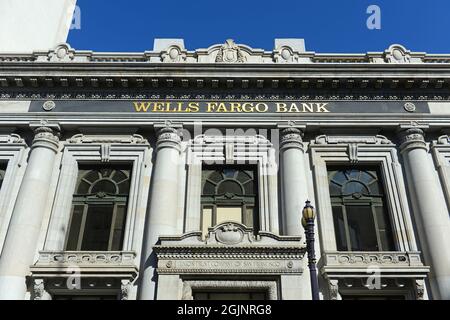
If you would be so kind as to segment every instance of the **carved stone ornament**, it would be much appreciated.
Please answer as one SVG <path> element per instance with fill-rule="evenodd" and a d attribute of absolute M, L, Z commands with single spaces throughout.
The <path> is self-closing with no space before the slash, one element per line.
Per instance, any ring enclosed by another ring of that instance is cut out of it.
<path fill-rule="evenodd" d="M 300 129 L 294 127 L 290 127 L 282 130 L 281 135 L 281 148 L 298 148 L 303 149 L 303 142 L 302 138 L 304 134 L 303 133 Z"/>
<path fill-rule="evenodd" d="M 59 144 L 59 132 L 53 128 L 44 125 L 36 128 L 34 130 L 35 135 L 34 138 L 32 145 L 33 148 L 40 147 L 45 147 L 53 149 L 55 152 L 58 150 Z"/>
<path fill-rule="evenodd" d="M 177 46 L 171 46 L 166 50 L 161 52 L 161 58 L 162 62 L 169 62 L 171 63 L 182 62 L 186 61 L 186 51 Z"/>
<path fill-rule="evenodd" d="M 444 145 L 449 145 L 450 143 L 450 136 L 448 135 L 444 135 L 440 136 L 437 140 L 437 144 Z"/>
<path fill-rule="evenodd" d="M 36 300 L 42 300 L 44 296 L 45 292 L 45 288 L 44 281 L 43 279 L 34 279 L 33 286 L 33 295 L 34 295 L 33 299 Z"/>
<path fill-rule="evenodd" d="M 384 136 L 380 135 L 368 136 L 341 136 L 321 135 L 316 137 L 316 139 L 311 143 L 320 145 L 325 144 L 381 144 L 393 144 L 390 140 Z"/>
<path fill-rule="evenodd" d="M 165 147 L 173 147 L 179 149 L 180 147 L 181 139 L 179 134 L 176 128 L 171 127 L 167 125 L 158 130 L 157 133 L 157 144 L 158 148 Z"/>
<path fill-rule="evenodd" d="M 328 281 L 330 297 L 330 300 L 338 300 L 339 295 L 339 291 L 338 280 L 336 279 L 329 279 Z"/>
<path fill-rule="evenodd" d="M 15 134 L 11 133 L 13 134 L 5 135 L 0 135 L 0 143 L 17 144 L 21 143 L 20 144 L 24 143 L 24 139 L 19 136 L 20 135 Z"/>
<path fill-rule="evenodd" d="M 243 230 L 238 227 L 238 225 L 232 223 L 228 223 L 228 224 L 221 225 L 216 232 L 216 240 L 221 243 L 231 245 L 237 244 L 241 242 L 243 240 L 244 234 Z"/>
<path fill-rule="evenodd" d="M 149 142 L 142 136 L 137 134 L 129 135 L 94 135 L 76 134 L 66 141 L 69 143 L 77 144 L 88 143 L 93 143 L 112 144 L 116 143 L 121 144 L 146 144 Z"/>
<path fill-rule="evenodd" d="M 274 61 L 278 63 L 293 63 L 298 62 L 298 57 L 299 59 L 298 53 L 294 52 L 292 48 L 287 46 L 283 46 L 278 50 L 274 50 Z"/>
<path fill-rule="evenodd" d="M 400 45 L 391 45 L 385 52 L 385 61 L 389 63 L 395 63 L 399 64 L 404 63 L 409 63 L 411 62 L 411 58 L 410 53 L 407 49 Z"/>
<path fill-rule="evenodd" d="M 416 299 L 419 300 L 424 300 L 424 296 L 425 290 L 424 280 L 422 279 L 416 279 L 415 281 L 415 285 Z"/>
<path fill-rule="evenodd" d="M 44 111 L 49 111 L 53 110 L 56 106 L 55 102 L 50 100 L 45 102 L 44 102 L 42 107 Z"/>
<path fill-rule="evenodd" d="M 127 279 L 123 280 L 121 280 L 121 300 L 129 300 L 129 297 L 131 289 L 131 282 Z"/>
<path fill-rule="evenodd" d="M 216 57 L 215 62 L 227 62 L 231 63 L 236 62 L 243 62 L 247 61 L 242 51 L 239 47 L 239 46 L 235 44 L 234 40 L 230 39 L 226 40 L 225 44 L 221 46 Z"/>
<path fill-rule="evenodd" d="M 424 137 L 424 132 L 422 129 L 413 127 L 400 131 L 399 134 L 399 139 L 400 149 L 403 151 L 411 149 L 420 148 L 426 149 L 426 145 Z"/>
<path fill-rule="evenodd" d="M 75 56 L 75 50 L 71 48 L 69 44 L 65 43 L 58 45 L 55 49 L 49 52 L 48 57 L 48 61 L 57 62 L 64 62 L 73 61 Z"/>

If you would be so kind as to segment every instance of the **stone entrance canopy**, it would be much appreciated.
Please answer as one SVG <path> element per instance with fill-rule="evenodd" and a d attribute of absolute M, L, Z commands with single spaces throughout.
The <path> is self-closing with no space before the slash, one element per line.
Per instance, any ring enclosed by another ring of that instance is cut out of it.
<path fill-rule="evenodd" d="M 212 274 L 222 279 L 226 286 L 221 286 L 219 281 L 215 281 L 215 290 L 223 290 L 230 289 L 228 279 L 234 279 L 233 284 L 238 288 L 247 287 L 250 282 L 254 284 L 256 280 L 260 280 L 258 286 L 270 288 L 281 285 L 278 290 L 283 298 L 282 285 L 283 279 L 298 280 L 303 272 L 303 257 L 305 253 L 305 245 L 298 236 L 280 236 L 267 232 L 261 231 L 255 235 L 252 228 L 233 222 L 225 222 L 209 229 L 207 237 L 203 241 L 201 231 L 190 232 L 180 236 L 163 236 L 159 238 L 160 244 L 154 247 L 158 261 L 157 268 L 158 278 L 158 299 L 175 299 L 186 298 L 185 291 L 190 279 L 196 278 L 196 288 L 202 289 L 201 280 L 203 275 L 209 275 L 203 280 L 210 280 Z M 210 288 L 210 281 L 205 281 L 205 287 Z M 275 296 L 269 293 L 269 299 Z M 288 296 L 287 291 L 284 296 Z"/>

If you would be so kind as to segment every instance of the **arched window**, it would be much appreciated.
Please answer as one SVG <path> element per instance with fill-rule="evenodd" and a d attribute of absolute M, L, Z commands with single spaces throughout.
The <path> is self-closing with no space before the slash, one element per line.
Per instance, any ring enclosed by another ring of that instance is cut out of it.
<path fill-rule="evenodd" d="M 76 188 L 73 198 L 71 219 L 66 247 L 66 250 L 122 250 L 123 233 L 125 222 L 130 184 L 130 168 L 121 166 L 94 167 L 80 167 Z"/>
<path fill-rule="evenodd" d="M 383 185 L 377 168 L 366 167 L 368 168 L 329 168 L 329 185 L 334 221 L 337 245 L 338 250 L 343 251 L 387 251 L 394 250 L 394 245 L 389 216 L 385 204 Z"/>
<path fill-rule="evenodd" d="M 232 221 L 241 223 L 249 227 L 253 227 L 256 233 L 259 226 L 258 213 L 257 190 L 257 182 L 255 170 L 247 167 L 227 166 L 229 167 L 208 167 L 203 169 L 202 184 L 202 226 L 203 234 L 207 234 L 207 228 L 226 221 Z"/>

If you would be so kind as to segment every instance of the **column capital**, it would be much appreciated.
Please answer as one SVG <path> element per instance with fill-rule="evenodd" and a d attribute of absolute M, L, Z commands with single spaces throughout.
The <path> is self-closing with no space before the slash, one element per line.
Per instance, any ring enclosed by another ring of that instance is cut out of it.
<path fill-rule="evenodd" d="M 34 132 L 34 137 L 31 148 L 41 147 L 48 148 L 56 152 L 58 151 L 59 145 L 60 130 L 59 126 L 55 125 L 35 125 L 33 124 L 29 126 Z"/>
<path fill-rule="evenodd" d="M 288 127 L 281 130 L 281 138 L 280 145 L 281 149 L 297 148 L 303 151 L 303 141 L 302 139 L 304 135 L 303 131 L 301 129 L 294 127 Z"/>
<path fill-rule="evenodd" d="M 175 127 L 166 125 L 167 126 L 163 126 L 159 127 L 155 126 L 157 137 L 157 150 L 163 148 L 173 148 L 179 150 L 177 151 L 181 151 L 181 139 L 179 134 L 176 128 Z"/>
<path fill-rule="evenodd" d="M 425 135 L 424 131 L 418 127 L 410 127 L 408 128 L 400 128 L 398 132 L 399 142 L 401 152 L 413 149 L 421 148 L 427 151 L 427 148 L 424 137 Z"/>

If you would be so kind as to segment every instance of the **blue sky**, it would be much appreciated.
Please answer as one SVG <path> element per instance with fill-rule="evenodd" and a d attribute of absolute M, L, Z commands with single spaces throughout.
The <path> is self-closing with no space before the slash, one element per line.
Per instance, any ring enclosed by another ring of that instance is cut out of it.
<path fill-rule="evenodd" d="M 307 51 L 326 52 L 353 52 L 382 51 L 395 42 L 402 44 L 412 51 L 423 51 L 433 53 L 450 53 L 450 0 L 262 0 L 77 0 L 81 13 L 81 29 L 71 29 L 68 40 L 73 48 L 100 51 L 143 51 L 153 49 L 153 38 L 184 38 L 187 49 L 205 48 L 213 44 L 222 43 L 228 38 L 255 48 L 273 49 L 274 38 L 304 38 Z M 378 5 L 381 10 L 381 30 L 369 30 L 365 24 L 369 16 L 366 12 L 369 5 Z"/>

